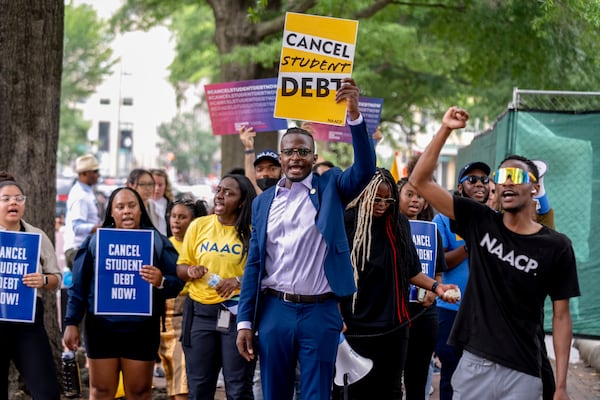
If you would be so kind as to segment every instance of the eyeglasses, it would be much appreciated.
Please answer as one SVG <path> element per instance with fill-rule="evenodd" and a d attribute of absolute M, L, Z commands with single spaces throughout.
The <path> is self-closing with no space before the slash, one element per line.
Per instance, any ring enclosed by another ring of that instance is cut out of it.
<path fill-rule="evenodd" d="M 475 184 L 479 181 L 483 184 L 489 184 L 490 178 L 487 176 L 483 176 L 467 175 L 469 176 L 465 176 L 458 182 L 462 184 L 466 181 L 467 181 L 471 184 Z"/>
<path fill-rule="evenodd" d="M 305 158 L 312 153 L 312 150 L 305 148 L 301 148 L 299 149 L 281 149 L 281 154 L 286 156 L 287 157 L 291 157 L 294 153 L 298 155 L 301 158 Z"/>
<path fill-rule="evenodd" d="M 524 170 L 520 168 L 510 167 L 505 168 L 500 168 L 494 172 L 494 182 L 498 184 L 504 184 L 510 177 L 512 184 L 525 184 L 537 181 L 534 175 L 530 172 Z"/>
<path fill-rule="evenodd" d="M 390 205 L 395 203 L 395 199 L 393 198 L 387 198 L 375 197 L 374 199 L 373 197 L 373 202 L 376 203 L 385 202 L 386 205 Z"/>
<path fill-rule="evenodd" d="M 19 204 L 23 204 L 26 200 L 26 196 L 24 195 L 16 195 L 14 196 L 1 196 L 0 198 L 0 202 L 4 203 L 8 203 L 12 201 L 14 201 Z"/>

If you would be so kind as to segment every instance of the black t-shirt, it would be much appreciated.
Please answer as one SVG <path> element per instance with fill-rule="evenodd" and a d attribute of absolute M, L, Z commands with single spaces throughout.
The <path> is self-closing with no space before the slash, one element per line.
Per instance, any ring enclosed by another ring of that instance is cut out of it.
<path fill-rule="evenodd" d="M 342 314 L 347 325 L 349 333 L 362 333 L 381 332 L 399 326 L 398 309 L 397 304 L 399 299 L 405 306 L 408 302 L 408 285 L 401 287 L 401 299 L 397 298 L 397 286 L 401 276 L 404 275 L 406 281 L 421 272 L 421 268 L 415 248 L 412 242 L 409 223 L 405 216 L 401 216 L 400 222 L 402 235 L 406 235 L 410 248 L 404 250 L 399 248 L 400 242 L 395 243 L 397 257 L 401 257 L 400 267 L 394 266 L 392 246 L 386 232 L 385 217 L 373 218 L 371 230 L 371 244 L 370 259 L 363 265 L 354 265 L 355 270 L 358 277 L 356 301 L 352 310 L 353 297 L 349 297 L 342 300 L 341 305 Z M 345 219 L 346 229 L 350 245 L 352 246 L 355 230 L 356 207 L 346 211 Z"/>
<path fill-rule="evenodd" d="M 574 252 L 570 241 L 566 236 L 544 226 L 536 234 L 522 235 L 508 230 L 503 223 L 501 214 L 470 199 L 454 197 L 454 208 L 456 223 L 456 232 L 464 238 L 469 250 L 470 275 L 460 308 L 450 338 L 449 342 L 475 354 L 510 368 L 535 376 L 540 376 L 540 351 L 539 332 L 545 298 L 549 295 L 553 301 L 580 296 Z"/>

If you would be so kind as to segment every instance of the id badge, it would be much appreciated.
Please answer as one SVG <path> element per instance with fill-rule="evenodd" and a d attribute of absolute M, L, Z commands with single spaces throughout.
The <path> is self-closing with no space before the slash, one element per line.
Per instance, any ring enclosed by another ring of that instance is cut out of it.
<path fill-rule="evenodd" d="M 231 312 L 228 310 L 220 309 L 222 310 L 219 310 L 217 321 L 216 330 L 224 332 L 228 332 L 229 330 L 231 318 Z"/>

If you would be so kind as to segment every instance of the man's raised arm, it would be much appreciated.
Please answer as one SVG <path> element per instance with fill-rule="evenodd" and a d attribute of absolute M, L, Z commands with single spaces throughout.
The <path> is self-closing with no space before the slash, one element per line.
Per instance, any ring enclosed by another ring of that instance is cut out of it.
<path fill-rule="evenodd" d="M 442 125 L 427 147 L 424 152 L 420 157 L 409 178 L 410 182 L 424 198 L 428 201 L 430 205 L 441 213 L 454 220 L 454 209 L 452 196 L 449 192 L 433 180 L 433 174 L 435 170 L 440 153 L 447 139 L 453 130 L 464 128 L 470 115 L 464 110 L 457 107 L 450 107 L 443 117 Z"/>

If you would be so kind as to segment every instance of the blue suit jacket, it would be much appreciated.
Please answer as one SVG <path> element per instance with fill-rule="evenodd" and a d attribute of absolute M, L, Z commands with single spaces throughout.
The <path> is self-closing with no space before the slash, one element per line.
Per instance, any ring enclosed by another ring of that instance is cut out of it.
<path fill-rule="evenodd" d="M 375 173 L 376 161 L 373 142 L 364 123 L 351 127 L 354 152 L 354 164 L 345 171 L 335 167 L 321 176 L 313 175 L 312 185 L 315 190 L 311 190 L 310 197 L 317 211 L 315 222 L 327 245 L 327 250 L 324 266 L 328 282 L 335 294 L 340 297 L 351 295 L 356 290 L 350 258 L 350 249 L 345 231 L 344 218 L 344 211 L 347 204 L 361 193 Z M 252 214 L 252 232 L 248 257 L 243 279 L 238 310 L 238 321 L 254 321 L 253 327 L 256 328 L 256 314 L 260 297 L 260 285 L 265 272 L 267 228 L 268 215 L 275 193 L 275 187 L 271 187 L 254 200 Z"/>

